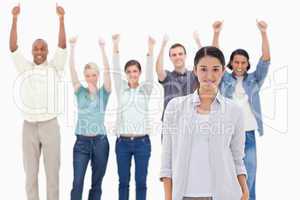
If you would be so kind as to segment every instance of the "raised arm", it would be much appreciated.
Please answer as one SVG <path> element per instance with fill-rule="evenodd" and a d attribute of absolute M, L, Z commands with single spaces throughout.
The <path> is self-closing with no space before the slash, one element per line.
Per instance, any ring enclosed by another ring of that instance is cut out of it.
<path fill-rule="evenodd" d="M 156 71 L 159 81 L 164 81 L 167 75 L 165 71 L 163 66 L 164 58 L 164 53 L 166 45 L 168 41 L 169 40 L 167 35 L 165 35 L 163 39 L 163 41 L 161 47 L 156 63 Z"/>
<path fill-rule="evenodd" d="M 146 73 L 146 80 L 145 84 L 147 93 L 150 97 L 153 87 L 153 54 L 155 43 L 155 42 L 154 38 L 150 37 L 148 39 L 148 49 L 147 56 Z"/>
<path fill-rule="evenodd" d="M 99 41 L 98 41 L 101 53 L 102 61 L 104 68 L 104 87 L 107 92 L 110 92 L 111 90 L 111 79 L 110 75 L 109 64 L 105 49 L 105 41 L 101 38 L 100 37 Z"/>
<path fill-rule="evenodd" d="M 115 34 L 112 36 L 113 48 L 113 70 L 112 75 L 116 92 L 118 102 L 120 100 L 121 96 L 122 84 L 123 84 L 121 68 L 120 63 L 119 46 L 120 39 L 120 35 L 119 34 Z"/>
<path fill-rule="evenodd" d="M 57 4 L 56 5 L 56 12 L 59 18 L 59 30 L 58 43 L 58 47 L 64 49 L 66 48 L 66 35 L 65 31 L 64 18 L 65 12 L 63 8 L 64 7 L 62 7 Z"/>
<path fill-rule="evenodd" d="M 10 51 L 12 52 L 16 51 L 18 47 L 17 40 L 17 23 L 18 17 L 20 13 L 20 4 L 19 4 L 13 8 L 12 11 L 12 16 L 13 16 L 11 29 L 10 36 Z"/>
<path fill-rule="evenodd" d="M 193 36 L 194 41 L 195 41 L 198 48 L 199 50 L 202 46 L 199 35 L 198 31 L 194 31 Z"/>
<path fill-rule="evenodd" d="M 220 33 L 222 29 L 223 23 L 223 21 L 215 21 L 213 24 L 213 37 L 212 46 L 219 48 L 220 48 L 219 43 L 219 39 Z"/>
<path fill-rule="evenodd" d="M 257 25 L 261 33 L 262 41 L 262 59 L 265 61 L 269 61 L 271 58 L 270 53 L 270 49 L 267 33 L 267 23 L 263 21 L 258 21 L 257 19 Z"/>
<path fill-rule="evenodd" d="M 267 24 L 263 21 L 257 21 L 257 25 L 261 33 L 262 39 L 262 54 L 261 58 L 258 63 L 254 72 L 255 78 L 256 76 L 256 80 L 258 83 L 260 88 L 262 86 L 267 75 L 269 70 L 270 62 L 270 51 L 268 39 L 267 34 Z"/>
<path fill-rule="evenodd" d="M 75 67 L 75 58 L 74 58 L 76 42 L 77 42 L 77 37 L 73 37 L 72 39 L 71 37 L 69 41 L 70 45 L 70 58 L 69 62 L 70 72 L 72 83 L 74 90 L 75 91 L 77 91 L 80 87 L 80 83 Z"/>

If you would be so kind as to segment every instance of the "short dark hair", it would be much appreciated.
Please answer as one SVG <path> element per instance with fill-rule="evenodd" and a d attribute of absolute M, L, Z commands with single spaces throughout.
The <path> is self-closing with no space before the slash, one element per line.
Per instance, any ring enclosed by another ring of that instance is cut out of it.
<path fill-rule="evenodd" d="M 249 55 L 247 51 L 243 49 L 237 49 L 231 53 L 230 59 L 228 65 L 227 63 L 227 67 L 231 70 L 233 70 L 233 68 L 231 64 L 231 63 L 236 55 L 241 55 L 245 57 L 246 57 L 246 58 L 248 62 L 247 71 L 249 70 L 251 66 L 249 60 Z"/>
<path fill-rule="evenodd" d="M 183 49 L 185 54 L 187 54 L 185 47 L 181 44 L 180 43 L 176 43 L 172 45 L 169 50 L 169 55 L 170 57 L 170 52 L 171 50 L 179 47 Z"/>
<path fill-rule="evenodd" d="M 141 73 L 141 70 L 142 72 L 140 63 L 136 60 L 129 60 L 125 65 L 124 69 L 125 73 L 127 69 L 129 66 L 135 65 L 138 69 Z"/>
<path fill-rule="evenodd" d="M 36 39 L 32 44 L 33 47 L 37 42 L 42 42 L 46 47 L 48 50 L 48 44 L 47 43 L 44 39 L 40 38 Z"/>
<path fill-rule="evenodd" d="M 206 56 L 210 56 L 218 59 L 223 67 L 224 65 L 225 67 L 225 58 L 223 52 L 219 49 L 213 46 L 205 46 L 207 47 L 203 47 L 197 51 L 197 52 L 194 59 L 194 65 L 195 69 L 198 63 L 199 63 L 200 59 Z"/>

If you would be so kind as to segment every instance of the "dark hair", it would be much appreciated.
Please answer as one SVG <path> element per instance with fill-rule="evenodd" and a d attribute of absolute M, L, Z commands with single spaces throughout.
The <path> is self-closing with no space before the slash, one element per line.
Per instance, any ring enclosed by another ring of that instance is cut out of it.
<path fill-rule="evenodd" d="M 207 47 L 203 47 L 197 51 L 197 52 L 194 59 L 194 65 L 195 69 L 197 65 L 199 61 L 199 60 L 206 56 L 210 56 L 218 59 L 223 67 L 224 65 L 225 67 L 225 58 L 223 52 L 219 49 L 215 47 L 211 46 L 205 46 Z"/>
<path fill-rule="evenodd" d="M 180 47 L 183 49 L 185 54 L 187 53 L 185 48 L 182 44 L 178 43 L 176 43 L 172 45 L 169 50 L 169 57 L 170 55 L 170 51 L 173 49 Z"/>
<path fill-rule="evenodd" d="M 141 67 L 140 63 L 136 60 L 129 60 L 125 65 L 124 69 L 125 73 L 127 69 L 129 66 L 135 65 L 141 73 Z"/>
<path fill-rule="evenodd" d="M 227 65 L 228 68 L 232 70 L 233 68 L 231 64 L 232 60 L 233 62 L 234 56 L 238 55 L 242 55 L 242 56 L 246 57 L 246 58 L 248 62 L 247 71 L 250 69 L 249 55 L 246 50 L 242 49 L 237 49 L 231 53 L 230 60 L 228 64 Z"/>

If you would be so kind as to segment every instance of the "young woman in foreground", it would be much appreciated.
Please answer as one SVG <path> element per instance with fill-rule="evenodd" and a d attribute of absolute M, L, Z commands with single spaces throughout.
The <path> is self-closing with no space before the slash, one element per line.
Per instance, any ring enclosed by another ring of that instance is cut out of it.
<path fill-rule="evenodd" d="M 163 145 L 162 156 L 161 179 L 164 183 L 165 195 L 165 200 L 242 200 L 248 200 L 248 190 L 246 182 L 246 170 L 243 162 L 245 139 L 243 120 L 243 114 L 241 108 L 231 100 L 226 98 L 220 94 L 218 87 L 225 71 L 225 61 L 223 53 L 217 47 L 203 47 L 197 53 L 194 60 L 194 71 L 198 78 L 199 84 L 198 88 L 193 94 L 182 97 L 178 97 L 171 100 L 166 109 L 163 125 Z"/>

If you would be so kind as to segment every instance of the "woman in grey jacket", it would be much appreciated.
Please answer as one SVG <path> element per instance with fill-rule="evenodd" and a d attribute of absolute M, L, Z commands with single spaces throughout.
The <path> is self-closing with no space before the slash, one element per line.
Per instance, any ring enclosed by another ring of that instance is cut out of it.
<path fill-rule="evenodd" d="M 242 110 L 231 100 L 226 98 L 219 93 L 218 87 L 225 70 L 225 61 L 223 53 L 217 48 L 213 47 L 203 47 L 197 53 L 194 60 L 194 71 L 198 78 L 199 82 L 199 87 L 194 93 L 183 97 L 177 97 L 170 101 L 166 109 L 163 125 L 163 141 L 161 174 L 160 175 L 161 179 L 164 183 L 165 195 L 165 200 L 186 200 L 190 199 L 213 200 L 248 200 L 248 190 L 246 182 L 246 170 L 243 162 L 245 139 Z"/>

